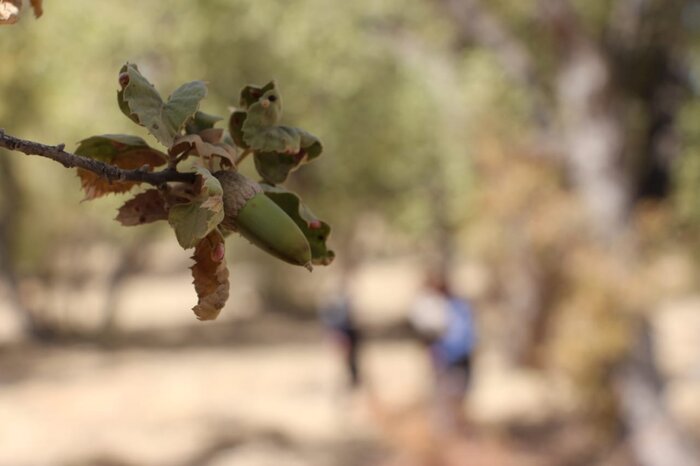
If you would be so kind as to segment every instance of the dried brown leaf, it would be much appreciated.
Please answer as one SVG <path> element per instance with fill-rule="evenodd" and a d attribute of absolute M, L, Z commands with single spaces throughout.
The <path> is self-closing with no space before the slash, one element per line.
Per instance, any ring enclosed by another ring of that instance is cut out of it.
<path fill-rule="evenodd" d="M 120 181 L 113 181 L 103 178 L 92 172 L 79 168 L 77 173 L 81 181 L 81 185 L 86 194 L 85 200 L 91 200 L 104 195 L 112 193 L 122 193 L 127 192 L 139 183 L 134 182 Z M 108 163 L 123 169 L 136 169 L 148 165 L 147 171 L 152 171 L 152 167 L 163 164 L 163 160 L 158 152 L 148 149 L 142 150 L 133 150 L 115 155 L 111 159 Z"/>
<path fill-rule="evenodd" d="M 125 203 L 119 210 L 116 220 L 125 226 L 134 226 L 161 220 L 167 220 L 168 216 L 168 210 L 167 205 L 162 193 L 157 189 L 151 189 L 138 194 L 133 198 Z"/>
<path fill-rule="evenodd" d="M 220 142 L 223 135 L 223 128 L 209 128 L 204 130 L 203 130 L 198 133 L 201 138 L 204 142 L 215 144 Z"/>
<path fill-rule="evenodd" d="M 84 200 L 91 200 L 110 193 L 121 193 L 128 192 L 138 183 L 132 182 L 112 181 L 101 177 L 92 172 L 78 168 L 78 175 L 81 181 L 81 185 L 85 193 L 85 197 Z"/>
<path fill-rule="evenodd" d="M 210 160 L 213 156 L 218 156 L 233 166 L 235 157 L 235 149 L 225 144 L 221 143 L 213 144 L 215 143 L 205 142 L 199 134 L 190 134 L 177 137 L 171 147 L 170 152 L 171 155 L 181 154 L 187 151 L 195 153 L 206 161 Z M 219 129 L 213 129 L 212 132 L 205 135 L 210 141 L 214 134 Z"/>
<path fill-rule="evenodd" d="M 194 255 L 195 264 L 191 267 L 195 289 L 199 299 L 198 304 L 192 309 L 199 320 L 215 320 L 229 297 L 229 273 L 225 261 L 225 251 L 224 238 L 218 230 L 214 230 L 197 244 Z"/>

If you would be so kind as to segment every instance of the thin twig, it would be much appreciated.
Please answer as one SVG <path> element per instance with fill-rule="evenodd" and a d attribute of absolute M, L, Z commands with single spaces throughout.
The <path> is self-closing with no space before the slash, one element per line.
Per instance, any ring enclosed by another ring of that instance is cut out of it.
<path fill-rule="evenodd" d="M 246 157 L 250 155 L 253 151 L 250 149 L 245 149 L 238 157 L 235 161 L 234 166 L 237 167 L 246 159 Z"/>
<path fill-rule="evenodd" d="M 51 146 L 22 139 L 7 134 L 0 128 L 0 147 L 21 152 L 27 155 L 37 155 L 51 159 L 68 168 L 81 168 L 89 171 L 101 177 L 109 180 L 141 182 L 157 186 L 170 182 L 179 182 L 194 183 L 196 175 L 192 173 L 185 173 L 179 172 L 173 168 L 169 168 L 155 172 L 148 171 L 147 165 L 138 169 L 127 170 L 93 159 L 77 155 L 64 150 L 65 144 Z"/>

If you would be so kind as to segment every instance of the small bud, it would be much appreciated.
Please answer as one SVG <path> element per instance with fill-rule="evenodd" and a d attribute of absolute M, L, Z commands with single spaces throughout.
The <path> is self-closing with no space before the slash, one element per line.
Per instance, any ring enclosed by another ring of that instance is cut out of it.
<path fill-rule="evenodd" d="M 313 230 L 319 229 L 323 226 L 322 225 L 320 220 L 313 220 L 308 223 L 308 227 Z"/>
<path fill-rule="evenodd" d="M 212 261 L 217 262 L 222 262 L 225 256 L 225 248 L 224 243 L 217 243 L 214 248 L 211 252 L 211 257 Z"/>
<path fill-rule="evenodd" d="M 125 72 L 119 75 L 118 81 L 122 89 L 126 87 L 129 84 L 130 80 L 129 73 Z"/>

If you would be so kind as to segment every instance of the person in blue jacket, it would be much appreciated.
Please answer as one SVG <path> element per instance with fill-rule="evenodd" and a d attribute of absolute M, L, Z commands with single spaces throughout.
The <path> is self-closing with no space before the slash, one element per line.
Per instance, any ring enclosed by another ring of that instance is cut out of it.
<path fill-rule="evenodd" d="M 474 323 L 472 307 L 468 301 L 454 295 L 449 289 L 446 278 L 441 275 L 430 275 L 426 283 L 425 290 L 416 300 L 409 316 L 412 325 L 420 337 L 428 347 L 435 377 L 435 407 L 436 420 L 439 428 L 452 431 L 457 430 L 464 422 L 463 408 L 464 401 L 471 379 L 473 354 L 476 344 L 476 331 Z"/>

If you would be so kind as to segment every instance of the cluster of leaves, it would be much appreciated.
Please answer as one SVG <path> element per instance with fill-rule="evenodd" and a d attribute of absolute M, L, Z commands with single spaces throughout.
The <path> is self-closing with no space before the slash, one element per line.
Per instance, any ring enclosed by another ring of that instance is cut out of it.
<path fill-rule="evenodd" d="M 0 0 L 0 25 L 13 24 L 18 21 L 23 7 L 23 0 Z M 43 14 L 42 1 L 44 0 L 30 0 L 30 4 L 37 18 Z"/>
<path fill-rule="evenodd" d="M 297 195 L 278 186 L 294 169 L 320 155 L 322 147 L 317 138 L 302 130 L 278 125 L 281 108 L 279 96 L 272 82 L 263 87 L 247 86 L 241 93 L 242 110 L 235 110 L 230 118 L 231 135 L 215 126 L 222 118 L 199 111 L 200 102 L 208 93 L 203 81 L 186 82 L 164 100 L 155 88 L 139 71 L 136 65 L 126 63 L 119 72 L 118 108 L 131 120 L 147 129 L 166 149 L 162 151 L 151 146 L 140 137 L 120 134 L 104 134 L 82 140 L 74 153 L 125 169 L 139 169 L 148 173 L 161 166 L 163 170 L 193 172 L 195 183 L 171 182 L 139 192 L 119 209 L 116 220 L 128 227 L 166 219 L 173 229 L 180 245 L 185 249 L 194 248 L 192 272 L 199 301 L 193 309 L 200 320 L 215 319 L 226 302 L 229 292 L 229 274 L 225 261 L 224 202 L 224 188 L 215 174 L 220 171 L 235 171 L 247 155 L 253 155 L 256 168 L 262 179 L 259 186 L 301 229 L 309 243 L 314 264 L 329 265 L 335 254 L 325 246 L 331 228 L 316 217 L 301 201 Z M 129 192 L 139 183 L 130 181 L 107 181 L 91 171 L 77 169 L 87 200 L 108 194 Z M 268 124 L 261 123 L 271 111 L 275 114 Z M 277 98 L 269 99 L 271 91 Z"/>

